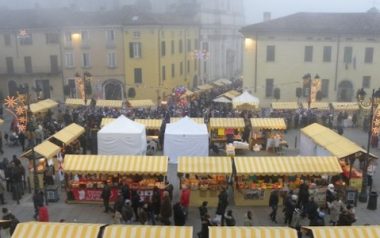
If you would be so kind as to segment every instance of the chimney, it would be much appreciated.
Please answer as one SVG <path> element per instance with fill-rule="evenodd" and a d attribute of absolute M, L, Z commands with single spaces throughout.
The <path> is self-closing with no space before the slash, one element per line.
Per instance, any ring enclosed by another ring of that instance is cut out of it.
<path fill-rule="evenodd" d="M 271 13 L 269 12 L 264 12 L 263 15 L 263 20 L 264 22 L 272 20 L 271 19 Z"/>

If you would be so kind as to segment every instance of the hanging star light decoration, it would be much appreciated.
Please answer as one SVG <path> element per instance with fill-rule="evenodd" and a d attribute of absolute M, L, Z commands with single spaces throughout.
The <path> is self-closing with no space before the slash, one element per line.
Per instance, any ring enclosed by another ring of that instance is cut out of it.
<path fill-rule="evenodd" d="M 18 129 L 20 132 L 24 132 L 27 128 L 28 116 L 25 109 L 25 95 L 20 94 L 16 97 L 12 96 L 7 96 L 4 100 L 4 105 L 6 106 L 6 110 L 10 112 L 17 120 L 18 125 Z"/>

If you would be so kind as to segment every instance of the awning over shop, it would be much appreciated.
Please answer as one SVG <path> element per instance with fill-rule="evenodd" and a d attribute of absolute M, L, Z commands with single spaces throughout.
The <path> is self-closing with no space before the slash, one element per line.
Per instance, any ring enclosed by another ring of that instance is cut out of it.
<path fill-rule="evenodd" d="M 241 110 L 248 110 L 257 109 L 259 106 L 259 99 L 248 92 L 246 91 L 245 90 L 242 94 L 232 99 L 233 108 L 235 108 Z"/>
<path fill-rule="evenodd" d="M 161 126 L 162 122 L 162 119 L 135 119 L 135 122 L 145 125 L 146 129 L 157 130 L 159 130 Z"/>
<path fill-rule="evenodd" d="M 213 174 L 214 175 L 228 175 L 232 174 L 232 165 L 231 158 L 227 157 L 179 157 L 178 166 L 178 172 L 183 173 L 201 175 Z"/>
<path fill-rule="evenodd" d="M 339 111 L 355 111 L 360 109 L 359 106 L 360 105 L 356 102 L 332 102 L 331 104 L 334 110 Z"/>
<path fill-rule="evenodd" d="M 59 131 L 52 136 L 53 137 L 62 142 L 65 144 L 69 144 L 80 136 L 85 132 L 85 129 L 82 127 L 74 123 L 73 123 Z"/>
<path fill-rule="evenodd" d="M 213 85 L 218 86 L 218 87 L 226 85 L 222 82 L 217 80 L 210 83 Z"/>
<path fill-rule="evenodd" d="M 231 99 L 228 98 L 222 95 L 220 96 L 216 97 L 218 98 L 213 99 L 213 102 L 218 103 L 232 103 Z"/>
<path fill-rule="evenodd" d="M 201 90 L 209 90 L 215 87 L 211 86 L 213 85 L 208 84 L 205 84 L 197 86 L 198 89 Z"/>
<path fill-rule="evenodd" d="M 199 124 L 204 124 L 204 118 L 190 118 L 191 120 Z M 173 117 L 171 118 L 170 119 L 170 123 L 174 123 L 180 120 L 181 119 L 183 118 L 177 117 Z"/>
<path fill-rule="evenodd" d="M 43 105 L 46 109 L 50 109 L 58 106 L 58 103 L 56 101 L 49 99 L 44 99 L 46 100 L 42 100 L 38 102 L 39 104 Z"/>
<path fill-rule="evenodd" d="M 27 222 L 23 223 L 19 223 L 16 228 L 11 238 L 24 238 L 28 237 L 39 238 L 45 238 L 49 237 L 60 238 L 97 238 L 101 227 L 104 225 L 100 224 L 96 224 L 74 223 L 69 223 L 35 222 Z"/>
<path fill-rule="evenodd" d="M 123 103 L 123 101 L 121 100 L 102 100 L 98 99 L 97 101 L 96 99 L 96 106 L 98 107 L 102 107 L 117 108 L 121 108 Z"/>
<path fill-rule="evenodd" d="M 245 126 L 244 119 L 242 118 L 210 118 L 210 127 L 211 129 L 224 128 L 237 128 L 235 129 L 244 128 Z"/>
<path fill-rule="evenodd" d="M 297 238 L 297 230 L 287 227 L 269 227 L 271 226 L 265 227 L 231 227 L 213 226 L 209 226 L 209 238 Z"/>
<path fill-rule="evenodd" d="M 224 96 L 232 100 L 234 98 L 240 95 L 241 95 L 241 93 L 235 90 L 231 90 L 229 91 L 228 91 L 222 94 L 222 96 Z"/>
<path fill-rule="evenodd" d="M 219 79 L 213 82 L 223 83 L 221 84 L 225 85 L 229 85 L 233 83 L 229 80 L 224 78 L 221 79 Z"/>
<path fill-rule="evenodd" d="M 84 99 L 76 98 L 68 98 L 65 100 L 65 104 L 69 106 L 83 106 L 85 105 L 85 101 Z M 86 105 L 90 105 L 91 101 L 92 100 L 87 100 L 87 101 Z"/>
<path fill-rule="evenodd" d="M 286 130 L 287 127 L 285 122 L 284 118 L 251 118 L 251 122 L 252 128 L 262 129 L 279 130 Z"/>
<path fill-rule="evenodd" d="M 334 175 L 342 173 L 342 169 L 336 157 L 332 156 L 288 156 L 266 157 L 254 156 L 256 157 L 235 157 L 234 162 L 235 160 L 236 170 L 238 175 L 326 175 Z"/>
<path fill-rule="evenodd" d="M 90 173 L 119 174 L 155 174 L 164 175 L 167 173 L 168 163 L 168 156 L 146 156 L 102 155 L 65 155 L 64 168 L 65 172 L 69 172 L 81 174 Z"/>
<path fill-rule="evenodd" d="M 300 108 L 299 104 L 296 102 L 272 102 L 271 105 L 272 109 L 277 110 L 296 110 Z"/>
<path fill-rule="evenodd" d="M 35 147 L 34 146 L 34 151 L 44 157 L 48 159 L 53 157 L 61 150 L 60 147 L 54 144 L 49 141 L 45 141 L 43 142 Z"/>
<path fill-rule="evenodd" d="M 322 226 L 318 227 L 314 226 L 305 226 L 307 227 L 302 227 L 303 230 L 307 230 L 312 232 L 314 238 L 369 238 L 379 238 L 380 236 L 380 226 Z"/>
<path fill-rule="evenodd" d="M 315 143 L 324 148 L 331 153 L 331 155 L 341 158 L 360 152 L 365 153 L 366 151 L 361 147 L 345 137 L 340 135 L 332 130 L 317 123 L 308 126 L 301 129 L 301 132 L 315 142 Z"/>
<path fill-rule="evenodd" d="M 128 106 L 134 108 L 145 108 L 154 107 L 155 105 L 155 103 L 151 100 L 147 99 L 149 100 L 128 100 Z"/>
<path fill-rule="evenodd" d="M 330 110 L 330 107 L 328 102 L 312 102 L 310 105 L 311 110 L 312 109 L 323 110 Z M 306 109 L 308 108 L 308 102 L 302 102 L 302 107 Z"/>
<path fill-rule="evenodd" d="M 187 226 L 153 226 L 131 225 L 111 225 L 106 227 L 103 234 L 102 238 L 141 238 L 145 237 L 154 238 L 193 238 L 193 227 Z"/>
<path fill-rule="evenodd" d="M 101 122 L 100 127 L 101 128 L 107 125 L 115 120 L 117 118 L 102 118 Z"/>

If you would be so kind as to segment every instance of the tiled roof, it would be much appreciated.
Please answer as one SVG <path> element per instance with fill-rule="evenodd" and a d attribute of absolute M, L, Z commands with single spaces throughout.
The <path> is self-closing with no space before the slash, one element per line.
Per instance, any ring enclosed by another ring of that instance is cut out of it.
<path fill-rule="evenodd" d="M 371 35 L 380 33 L 380 13 L 371 10 L 363 13 L 307 13 L 303 12 L 290 15 L 283 17 L 260 23 L 249 25 L 242 28 L 241 31 L 244 35 L 248 35 L 260 32 L 280 32 L 303 33 L 317 33 L 340 34 L 367 34 Z"/>

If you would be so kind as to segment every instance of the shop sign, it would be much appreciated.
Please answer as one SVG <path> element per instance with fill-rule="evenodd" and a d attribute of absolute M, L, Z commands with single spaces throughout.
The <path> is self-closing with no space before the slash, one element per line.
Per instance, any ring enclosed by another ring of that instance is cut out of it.
<path fill-rule="evenodd" d="M 245 190 L 244 193 L 244 199 L 249 200 L 263 200 L 264 198 L 264 194 L 265 190 L 263 189 L 253 189 L 249 190 Z"/>
<path fill-rule="evenodd" d="M 102 191 L 101 189 L 71 189 L 72 192 L 75 200 L 82 201 L 102 201 L 101 195 Z M 111 194 L 110 201 L 116 201 L 118 194 L 118 190 L 116 189 L 111 189 Z"/>

